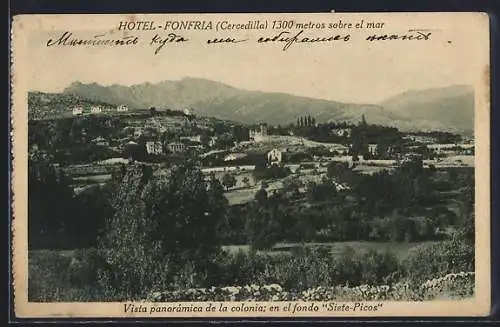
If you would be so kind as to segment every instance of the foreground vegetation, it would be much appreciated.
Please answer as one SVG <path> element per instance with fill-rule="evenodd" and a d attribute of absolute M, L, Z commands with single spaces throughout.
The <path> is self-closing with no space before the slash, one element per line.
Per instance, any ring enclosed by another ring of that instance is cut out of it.
<path fill-rule="evenodd" d="M 404 257 L 399 258 L 390 251 L 385 250 L 357 253 L 348 247 L 342 254 L 333 254 L 321 247 L 307 247 L 296 249 L 292 255 L 260 253 L 243 251 L 233 253 L 221 252 L 217 255 L 203 274 L 198 274 L 193 265 L 186 265 L 174 272 L 159 262 L 157 268 L 147 265 L 137 266 L 135 270 L 137 277 L 125 276 L 124 283 L 106 278 L 110 273 L 119 274 L 121 269 L 114 271 L 96 249 L 77 251 L 71 255 L 49 250 L 31 251 L 29 261 L 29 296 L 31 301 L 104 301 L 142 299 L 187 301 L 204 300 L 243 300 L 249 297 L 255 300 L 307 299 L 307 296 L 318 296 L 318 300 L 324 300 L 339 296 L 337 300 L 344 299 L 359 299 L 363 297 L 398 300 L 420 300 L 440 297 L 473 296 L 473 274 L 463 274 L 474 271 L 473 246 L 457 238 L 452 240 L 416 246 Z M 264 292 L 260 288 L 249 294 L 245 290 L 244 285 L 279 285 L 279 292 Z M 153 272 L 155 277 L 143 283 L 138 278 L 151 276 Z M 229 285 L 231 290 L 239 289 L 235 294 L 224 291 Z"/>
<path fill-rule="evenodd" d="M 473 283 L 471 278 L 474 271 L 474 169 L 424 169 L 421 159 L 406 162 L 392 172 L 383 171 L 370 175 L 360 175 L 346 165 L 331 163 L 322 182 L 300 185 L 288 171 L 263 167 L 257 170 L 254 178 L 266 180 L 289 177 L 284 188 L 271 193 L 262 187 L 251 202 L 238 206 L 229 206 L 223 184 L 214 176 L 205 176 L 195 161 L 185 160 L 182 164 L 168 163 L 160 170 L 141 164 L 130 164 L 110 173 L 112 178 L 102 186 L 96 186 L 78 194 L 74 193 L 66 176 L 52 165 L 56 157 L 42 150 L 31 152 L 29 164 L 29 298 L 33 301 L 105 301 L 155 299 L 194 299 L 201 293 L 206 292 L 206 299 L 247 298 L 243 285 L 261 285 L 251 295 L 259 300 L 265 285 L 279 285 L 277 292 L 266 295 L 279 300 L 284 298 L 301 299 L 311 296 L 326 299 L 331 297 L 367 299 L 376 296 L 400 300 L 428 299 L 438 296 L 470 296 Z M 300 245 L 308 243 L 348 241 L 423 243 L 401 256 L 389 250 L 345 251 L 339 254 L 321 247 Z M 278 243 L 299 243 L 288 254 L 268 253 Z M 249 251 L 225 252 L 224 245 L 247 244 Z M 225 287 L 237 287 L 237 293 L 218 292 Z M 460 279 L 456 290 L 451 290 L 451 280 Z M 336 189 L 337 184 L 349 185 L 345 190 Z"/>

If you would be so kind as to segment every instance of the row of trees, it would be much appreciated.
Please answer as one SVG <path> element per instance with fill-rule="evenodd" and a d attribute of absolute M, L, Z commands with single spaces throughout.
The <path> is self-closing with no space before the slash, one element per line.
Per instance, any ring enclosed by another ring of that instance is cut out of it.
<path fill-rule="evenodd" d="M 297 119 L 296 127 L 306 127 L 315 126 L 316 124 L 316 119 L 310 115 L 306 115 L 308 116 L 302 116 Z"/>

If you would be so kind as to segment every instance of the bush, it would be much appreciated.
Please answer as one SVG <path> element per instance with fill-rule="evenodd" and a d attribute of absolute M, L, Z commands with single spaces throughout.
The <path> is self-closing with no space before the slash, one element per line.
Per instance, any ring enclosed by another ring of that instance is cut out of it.
<path fill-rule="evenodd" d="M 75 251 L 67 272 L 68 281 L 72 286 L 80 288 L 91 285 L 97 285 L 98 279 L 98 273 L 99 269 L 103 269 L 107 266 L 105 260 L 100 252 L 94 248 L 88 249 L 80 249 Z"/>
<path fill-rule="evenodd" d="M 270 254 L 251 251 L 247 252 L 240 251 L 234 254 L 224 254 L 218 257 L 217 265 L 219 278 L 212 285 L 272 284 L 277 283 L 288 289 L 295 290 L 303 290 L 317 286 L 346 285 L 352 286 L 371 283 L 375 285 L 394 281 L 398 277 L 398 273 L 401 269 L 397 258 L 391 253 L 382 253 L 371 251 L 362 255 L 356 254 L 351 250 L 347 250 L 339 256 L 331 254 L 328 247 L 301 247 L 294 250 L 292 254 Z"/>
<path fill-rule="evenodd" d="M 264 170 L 258 170 L 257 167 L 254 171 L 254 175 L 255 179 L 259 180 L 264 179 L 264 180 L 269 179 L 277 179 L 287 177 L 291 172 L 289 168 L 280 166 L 272 165 L 272 166 L 262 169 Z"/>
<path fill-rule="evenodd" d="M 79 250 L 72 253 L 63 253 L 53 250 L 33 251 L 29 253 L 28 297 L 30 301 L 40 302 L 97 301 L 109 301 L 117 298 L 114 294 L 110 293 L 106 294 L 99 286 L 96 281 L 97 272 L 101 262 L 100 256 L 94 248 L 87 250 Z"/>
<path fill-rule="evenodd" d="M 59 290 L 66 288 L 69 286 L 66 273 L 71 262 L 71 257 L 67 257 L 60 255 L 59 251 L 47 250 L 39 250 L 35 251 L 30 251 L 28 265 L 29 272 L 28 277 L 28 297 L 29 301 L 37 301 L 44 302 L 57 301 Z"/>
<path fill-rule="evenodd" d="M 445 241 L 437 243 L 423 244 L 411 249 L 407 257 L 402 264 L 405 269 L 404 274 L 405 278 L 414 283 L 421 283 L 427 279 L 436 278 L 447 273 L 454 273 L 474 271 L 474 247 L 459 240 L 453 240 L 451 241 Z"/>
<path fill-rule="evenodd" d="M 396 282 L 400 269 L 399 261 L 395 255 L 390 252 L 380 252 L 373 250 L 371 250 L 362 256 L 361 262 L 363 281 L 368 284 L 373 284 L 377 285 L 383 283 L 388 283 Z"/>

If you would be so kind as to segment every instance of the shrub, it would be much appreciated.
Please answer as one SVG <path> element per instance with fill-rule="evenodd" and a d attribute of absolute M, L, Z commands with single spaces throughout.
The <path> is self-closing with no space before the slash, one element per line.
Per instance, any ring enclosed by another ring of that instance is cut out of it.
<path fill-rule="evenodd" d="M 402 264 L 405 269 L 404 274 L 407 279 L 414 283 L 422 283 L 424 280 L 441 276 L 447 273 L 457 273 L 461 272 L 474 271 L 474 247 L 459 240 L 454 240 L 428 244 L 423 244 L 411 249 L 407 257 Z"/>
<path fill-rule="evenodd" d="M 371 283 L 375 285 L 394 281 L 397 277 L 400 269 L 397 258 L 391 253 L 381 253 L 373 251 L 362 255 L 357 255 L 351 250 L 347 250 L 339 256 L 331 254 L 328 247 L 302 247 L 294 250 L 292 254 L 270 254 L 251 251 L 247 252 L 241 251 L 231 254 L 224 254 L 218 257 L 217 264 L 219 277 L 214 285 L 274 284 L 278 283 L 287 289 L 300 291 L 310 288 L 320 286 L 325 287 L 333 285 L 348 285 L 352 286 Z"/>
<path fill-rule="evenodd" d="M 68 288 L 69 285 L 66 274 L 71 261 L 71 257 L 67 257 L 60 255 L 59 251 L 51 250 L 37 250 L 29 253 L 28 270 L 29 268 L 28 281 L 28 297 L 29 301 L 37 301 L 44 302 L 57 301 L 60 289 Z"/>
<path fill-rule="evenodd" d="M 80 249 L 75 251 L 72 259 L 67 270 L 67 277 L 72 286 L 82 288 L 91 285 L 97 285 L 98 277 L 98 270 L 106 267 L 106 263 L 102 254 L 96 248 L 92 248 L 88 249 Z"/>
<path fill-rule="evenodd" d="M 397 279 L 400 268 L 399 261 L 395 255 L 388 251 L 380 252 L 373 250 L 371 250 L 362 256 L 361 262 L 363 281 L 368 284 L 373 284 L 377 285 L 382 283 L 393 282 Z"/>

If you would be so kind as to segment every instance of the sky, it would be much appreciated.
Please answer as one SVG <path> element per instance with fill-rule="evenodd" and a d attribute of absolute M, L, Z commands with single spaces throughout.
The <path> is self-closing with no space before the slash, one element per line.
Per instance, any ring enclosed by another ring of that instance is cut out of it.
<path fill-rule="evenodd" d="M 282 50 L 282 44 L 258 44 L 255 40 L 260 36 L 272 37 L 278 33 L 271 31 L 232 32 L 231 37 L 250 40 L 234 45 L 207 45 L 205 41 L 216 36 L 214 32 L 178 31 L 191 41 L 181 44 L 167 44 L 155 55 L 155 46 L 148 45 L 156 32 L 126 32 L 100 29 L 89 27 L 84 30 L 72 29 L 73 37 L 88 38 L 98 34 L 106 34 L 106 38 L 114 38 L 126 35 L 140 35 L 141 44 L 131 49 L 107 48 L 92 48 L 46 47 L 47 40 L 61 35 L 64 29 L 58 28 L 51 32 L 39 31 L 32 33 L 28 43 L 29 51 L 29 89 L 33 91 L 60 92 L 73 82 L 128 85 L 181 79 L 185 77 L 210 79 L 243 89 L 285 93 L 344 102 L 365 103 L 378 103 L 404 91 L 476 83 L 484 65 L 484 46 L 475 30 L 455 19 L 444 19 L 437 22 L 399 19 L 387 22 L 386 26 L 394 26 L 381 31 L 305 30 L 302 36 L 317 37 L 351 34 L 351 41 L 314 45 L 294 44 L 287 51 Z M 403 33 L 409 28 L 424 26 L 433 32 L 430 41 L 397 41 L 370 43 L 363 40 L 368 34 Z M 229 33 L 219 33 L 221 37 Z"/>

